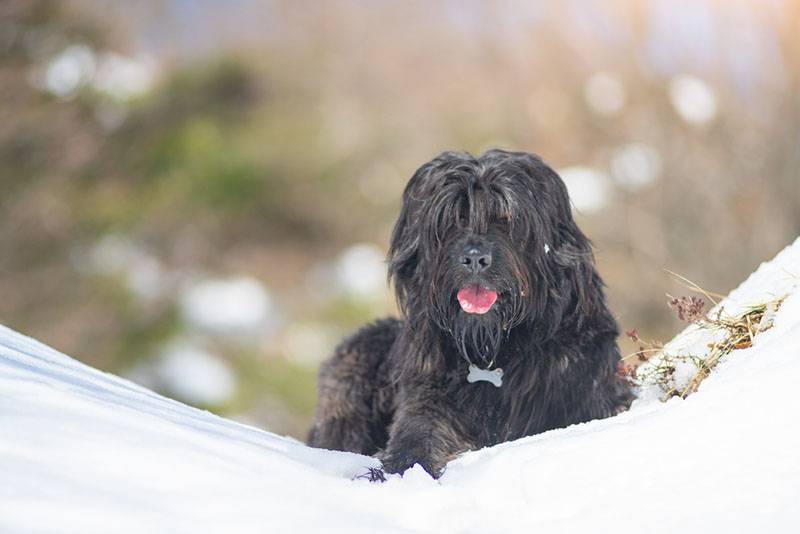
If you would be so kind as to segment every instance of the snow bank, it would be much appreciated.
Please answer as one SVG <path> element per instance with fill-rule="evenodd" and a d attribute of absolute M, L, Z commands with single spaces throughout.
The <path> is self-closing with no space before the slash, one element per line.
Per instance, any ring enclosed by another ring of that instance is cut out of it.
<path fill-rule="evenodd" d="M 770 263 L 764 265 L 723 304 L 731 308 L 790 294 L 777 314 L 773 328 L 756 338 L 754 347 L 734 352 L 690 398 L 662 403 L 647 395 L 628 412 L 614 418 L 575 426 L 466 454 L 450 464 L 442 479 L 434 481 L 418 468 L 380 485 L 350 479 L 377 462 L 359 455 L 319 450 L 182 405 L 118 378 L 96 371 L 37 342 L 0 328 L 0 533 L 247 532 L 638 532 L 797 532 L 800 525 L 800 424 L 797 388 L 800 373 L 800 239 Z M 704 341 L 696 336 L 693 341 L 698 349 Z"/>

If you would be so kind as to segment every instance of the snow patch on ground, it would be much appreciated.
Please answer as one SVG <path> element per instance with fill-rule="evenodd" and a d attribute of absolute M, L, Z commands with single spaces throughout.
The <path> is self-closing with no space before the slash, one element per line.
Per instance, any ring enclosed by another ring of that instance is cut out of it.
<path fill-rule="evenodd" d="M 800 238 L 794 245 L 786 248 L 771 262 L 762 264 L 740 287 L 730 293 L 729 296 L 708 312 L 708 317 L 741 317 L 751 308 L 785 298 L 778 313 L 771 307 L 768 317 L 761 321 L 765 326 L 771 322 L 772 326 L 755 337 L 751 348 L 735 351 L 721 360 L 720 366 L 728 365 L 728 361 L 747 358 L 762 345 L 777 336 L 787 335 L 787 322 L 792 327 L 799 316 L 797 310 L 797 294 L 800 287 Z M 692 323 L 663 348 L 663 352 L 641 367 L 656 366 L 666 358 L 672 358 L 690 355 L 705 361 L 709 355 L 713 344 L 723 341 L 727 335 L 725 331 L 718 329 L 711 330 Z M 697 367 L 693 363 L 686 361 L 676 361 L 675 382 L 681 388 L 685 387 L 697 371 Z M 654 385 L 639 393 L 640 399 L 656 398 L 663 393 Z M 794 353 L 800 355 L 800 348 L 796 348 Z M 719 373 L 713 373 L 709 379 L 713 379 Z"/>
<path fill-rule="evenodd" d="M 436 482 L 418 467 L 381 485 L 351 479 L 378 462 L 364 456 L 308 448 L 300 443 L 199 411 L 87 366 L 6 328 L 0 330 L 0 532 L 117 533 L 138 532 L 425 532 L 438 533 L 533 532 L 797 532 L 800 491 L 800 433 L 797 386 L 800 381 L 800 239 L 769 264 L 765 264 L 723 303 L 726 309 L 762 302 L 765 296 L 790 295 L 776 315 L 774 327 L 757 338 L 753 347 L 732 353 L 690 398 L 662 403 L 646 394 L 630 411 L 610 419 L 578 425 L 468 453 L 451 463 L 443 477 Z M 700 349 L 706 340 L 699 336 L 689 348 Z M 683 333 L 676 342 L 689 343 Z"/>

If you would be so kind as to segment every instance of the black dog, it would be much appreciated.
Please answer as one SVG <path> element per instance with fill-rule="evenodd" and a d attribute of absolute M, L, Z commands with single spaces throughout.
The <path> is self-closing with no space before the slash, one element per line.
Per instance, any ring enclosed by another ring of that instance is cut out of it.
<path fill-rule="evenodd" d="M 418 462 L 433 476 L 439 476 L 447 462 L 459 453 L 593 419 L 611 416 L 629 407 L 632 396 L 629 385 L 615 373 L 619 357 L 616 322 L 606 306 L 602 281 L 596 272 L 590 243 L 574 222 L 565 185 L 556 173 L 537 157 L 526 153 L 491 150 L 477 158 L 463 153 L 446 152 L 418 169 L 405 189 L 401 214 L 392 233 L 388 267 L 405 320 L 386 319 L 367 326 L 342 343 L 319 372 L 317 416 L 308 441 L 313 446 L 379 456 L 388 473 L 400 473 Z"/>

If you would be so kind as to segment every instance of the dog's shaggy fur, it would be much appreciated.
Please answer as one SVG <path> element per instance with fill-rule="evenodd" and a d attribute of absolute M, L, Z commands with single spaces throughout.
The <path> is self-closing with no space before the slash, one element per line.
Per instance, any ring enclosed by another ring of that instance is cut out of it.
<path fill-rule="evenodd" d="M 615 373 L 619 355 L 616 324 L 606 304 L 602 282 L 596 271 L 590 243 L 574 222 L 565 185 L 556 173 L 538 157 L 525 153 L 490 150 L 478 158 L 462 153 L 446 152 L 418 169 L 404 191 L 402 211 L 392 233 L 388 267 L 404 320 L 387 319 L 368 325 L 343 342 L 319 371 L 319 404 L 308 442 L 313 446 L 379 456 L 387 473 L 400 473 L 418 462 L 433 476 L 439 476 L 447 462 L 459 453 L 593 419 L 607 417 L 627 408 L 632 397 L 628 384 Z M 486 313 L 466 312 L 459 291 L 472 286 L 494 292 L 496 300 Z M 499 387 L 484 381 L 467 383 L 468 361 L 479 367 L 503 368 L 503 384 Z"/>

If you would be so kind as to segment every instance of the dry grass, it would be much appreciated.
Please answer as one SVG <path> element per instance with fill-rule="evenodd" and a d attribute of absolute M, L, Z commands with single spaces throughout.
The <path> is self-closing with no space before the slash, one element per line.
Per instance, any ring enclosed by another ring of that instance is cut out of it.
<path fill-rule="evenodd" d="M 708 345 L 708 352 L 703 355 L 666 353 L 662 343 L 642 340 L 635 330 L 626 334 L 640 346 L 638 351 L 624 358 L 619 372 L 637 386 L 658 386 L 663 393 L 662 401 L 677 396 L 685 398 L 697 391 L 701 383 L 707 378 L 722 359 L 734 351 L 751 347 L 756 336 L 772 327 L 774 317 L 785 297 L 778 298 L 749 308 L 739 315 L 726 315 L 722 306 L 713 316 L 701 313 L 706 302 L 696 297 L 684 297 L 676 298 L 668 295 L 670 305 L 681 319 L 702 329 L 713 331 L 712 337 L 719 340 Z M 716 304 L 711 294 L 683 277 L 674 275 L 689 284 L 690 289 L 704 295 Z M 692 366 L 689 381 L 685 380 L 686 365 Z M 683 379 L 679 380 L 676 374 L 680 367 Z"/>

